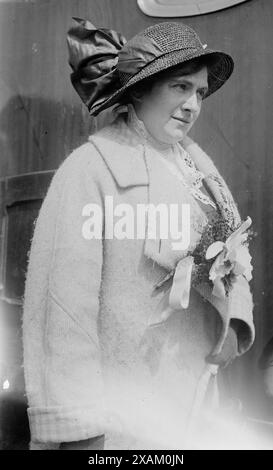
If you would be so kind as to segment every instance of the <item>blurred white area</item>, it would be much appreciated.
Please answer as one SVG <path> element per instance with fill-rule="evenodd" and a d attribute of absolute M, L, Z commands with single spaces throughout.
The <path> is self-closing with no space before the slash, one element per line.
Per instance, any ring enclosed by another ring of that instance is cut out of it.
<path fill-rule="evenodd" d="M 106 450 L 127 449 L 134 450 L 138 449 L 145 450 L 159 449 L 194 450 L 273 450 L 273 425 L 270 433 L 260 432 L 250 421 L 245 418 L 237 419 L 226 416 L 219 410 L 214 410 L 214 412 L 205 412 L 196 422 L 195 430 L 188 435 L 183 429 L 184 423 L 179 423 L 168 416 L 164 415 L 164 409 L 158 420 L 151 416 L 154 413 L 150 406 L 143 421 L 143 416 L 138 416 L 136 411 L 134 422 L 129 422 L 128 417 L 132 415 L 132 410 L 126 415 L 113 417 L 112 425 L 108 426 L 108 433 L 106 432 Z"/>
<path fill-rule="evenodd" d="M 158 401 L 156 397 L 161 396 L 156 394 L 144 395 L 142 387 L 129 390 L 128 385 L 123 388 L 124 393 L 115 394 L 113 389 L 109 390 L 109 396 L 106 416 L 111 416 L 106 423 L 106 450 L 128 449 L 133 450 L 171 449 L 182 450 L 190 449 L 197 450 L 269 450 L 273 450 L 273 425 L 265 429 L 261 421 L 255 423 L 239 412 L 224 411 L 219 408 L 202 410 L 198 416 L 191 423 L 191 414 L 193 410 L 183 409 L 183 397 L 181 396 L 181 409 L 173 408 L 171 400 L 162 401 L 162 395 Z"/>
<path fill-rule="evenodd" d="M 3 390 L 6 390 L 10 388 L 10 384 L 8 380 L 6 379 L 3 383 L 3 388 L 2 386 Z"/>

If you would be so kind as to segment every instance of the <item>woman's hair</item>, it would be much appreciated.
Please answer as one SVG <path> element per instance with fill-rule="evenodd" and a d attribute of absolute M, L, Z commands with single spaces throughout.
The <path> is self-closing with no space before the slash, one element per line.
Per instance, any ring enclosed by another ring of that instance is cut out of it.
<path fill-rule="evenodd" d="M 181 64 L 176 65 L 167 69 L 157 73 L 146 79 L 141 80 L 140 82 L 133 86 L 129 88 L 127 92 L 120 98 L 119 104 L 125 104 L 132 103 L 136 99 L 141 97 L 151 90 L 156 82 L 163 80 L 167 78 L 172 78 L 180 76 L 189 75 L 199 72 L 202 68 L 207 67 L 209 68 L 214 62 L 214 57 L 204 56 L 205 57 L 201 57 L 190 60 Z"/>

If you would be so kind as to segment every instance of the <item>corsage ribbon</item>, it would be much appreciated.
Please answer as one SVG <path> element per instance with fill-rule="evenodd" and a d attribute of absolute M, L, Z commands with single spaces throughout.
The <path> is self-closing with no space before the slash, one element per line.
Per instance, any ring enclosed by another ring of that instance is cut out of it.
<path fill-rule="evenodd" d="M 188 308 L 189 304 L 190 291 L 191 287 L 191 278 L 194 259 L 192 256 L 187 256 L 187 257 L 179 261 L 176 267 L 173 279 L 173 281 L 169 297 L 169 304 L 171 308 L 176 309 L 180 309 L 181 307 L 184 309 Z"/>
<path fill-rule="evenodd" d="M 159 288 L 169 279 L 173 276 L 172 286 L 164 295 L 156 311 L 152 313 L 149 322 L 150 325 L 156 325 L 167 320 L 168 318 L 174 311 L 188 308 L 190 295 L 192 270 L 194 262 L 194 258 L 192 256 L 188 256 L 179 261 L 174 271 L 169 274 L 160 282 L 154 288 Z"/>

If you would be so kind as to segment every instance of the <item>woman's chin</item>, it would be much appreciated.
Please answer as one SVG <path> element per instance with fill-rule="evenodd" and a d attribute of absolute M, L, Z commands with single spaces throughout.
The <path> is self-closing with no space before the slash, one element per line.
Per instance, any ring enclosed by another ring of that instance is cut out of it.
<path fill-rule="evenodd" d="M 175 144 L 180 141 L 184 139 L 187 133 L 188 132 L 182 132 L 179 130 L 174 130 L 174 131 L 167 133 L 163 136 L 163 132 L 162 134 L 157 136 L 157 140 L 158 140 L 162 143 L 168 144 L 171 145 Z"/>
<path fill-rule="evenodd" d="M 181 130 L 174 132 L 172 135 L 172 142 L 173 144 L 183 140 L 187 134 L 187 132 L 185 131 L 179 131 Z"/>

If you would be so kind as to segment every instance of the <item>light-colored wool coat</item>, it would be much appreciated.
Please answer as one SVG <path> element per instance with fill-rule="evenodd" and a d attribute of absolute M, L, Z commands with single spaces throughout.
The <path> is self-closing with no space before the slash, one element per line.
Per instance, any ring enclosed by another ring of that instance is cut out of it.
<path fill-rule="evenodd" d="M 106 433 L 106 448 L 183 448 L 183 437 L 198 381 L 205 367 L 205 356 L 213 350 L 219 351 L 223 343 L 230 319 L 237 318 L 245 325 L 239 338 L 240 354 L 249 349 L 254 337 L 251 313 L 251 297 L 246 280 L 241 277 L 233 295 L 225 303 L 213 299 L 208 289 L 204 295 L 209 301 L 192 288 L 189 309 L 176 311 L 164 322 L 160 322 L 160 314 L 168 299 L 166 286 L 154 291 L 154 285 L 168 273 L 186 253 L 173 250 L 169 240 L 114 239 L 88 240 L 82 236 L 83 222 L 87 219 L 82 214 L 83 206 L 93 202 L 104 208 L 104 196 L 113 196 L 114 205 L 127 202 L 135 209 L 138 203 L 189 203 L 191 207 L 191 250 L 197 245 L 207 218 L 199 204 L 155 156 L 153 152 L 120 116 L 113 124 L 102 130 L 70 155 L 55 174 L 37 220 L 30 255 L 25 294 L 23 329 L 25 378 L 29 407 L 29 417 L 33 442 L 55 442 L 79 440 Z M 202 171 L 220 177 L 212 162 L 196 144 L 191 147 L 192 156 Z M 155 325 L 150 321 L 158 316 L 159 323 Z"/>

